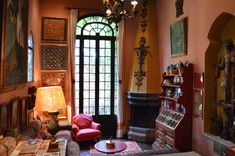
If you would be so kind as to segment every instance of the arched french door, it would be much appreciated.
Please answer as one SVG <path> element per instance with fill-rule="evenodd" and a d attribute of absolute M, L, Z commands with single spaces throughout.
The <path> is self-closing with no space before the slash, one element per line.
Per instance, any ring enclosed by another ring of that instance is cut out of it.
<path fill-rule="evenodd" d="M 105 17 L 94 15 L 84 17 L 78 20 L 76 34 L 75 66 L 75 97 L 76 113 L 86 113 L 94 115 L 98 119 L 102 119 L 103 124 L 102 125 L 103 129 L 105 129 L 105 125 L 106 119 L 112 121 L 112 119 L 115 115 L 117 110 L 118 88 L 118 72 L 117 61 L 116 38 L 117 33 L 116 30 L 116 24 L 114 23 L 110 25 Z M 112 122 L 113 125 L 106 125 L 111 126 L 116 129 L 116 122 Z"/>

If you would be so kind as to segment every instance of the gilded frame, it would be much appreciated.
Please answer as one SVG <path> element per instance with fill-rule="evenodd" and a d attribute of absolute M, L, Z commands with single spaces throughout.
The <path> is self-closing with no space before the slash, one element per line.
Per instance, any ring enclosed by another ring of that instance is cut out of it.
<path fill-rule="evenodd" d="M 66 43 L 67 41 L 67 20 L 66 18 L 62 18 L 46 17 L 42 17 L 42 42 L 53 42 Z"/>

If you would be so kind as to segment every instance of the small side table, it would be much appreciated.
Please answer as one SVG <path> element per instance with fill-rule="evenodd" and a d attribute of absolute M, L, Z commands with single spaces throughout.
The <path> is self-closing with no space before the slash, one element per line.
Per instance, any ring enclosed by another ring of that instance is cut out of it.
<path fill-rule="evenodd" d="M 99 141 L 99 142 L 94 145 L 96 146 L 94 146 L 96 150 L 98 150 L 100 152 L 110 154 L 120 152 L 126 149 L 127 147 L 127 146 L 124 142 L 120 141 L 113 140 L 113 141 L 115 144 L 115 148 L 111 149 L 107 148 L 106 145 L 106 141 L 108 140 L 103 140 L 105 141 Z"/>

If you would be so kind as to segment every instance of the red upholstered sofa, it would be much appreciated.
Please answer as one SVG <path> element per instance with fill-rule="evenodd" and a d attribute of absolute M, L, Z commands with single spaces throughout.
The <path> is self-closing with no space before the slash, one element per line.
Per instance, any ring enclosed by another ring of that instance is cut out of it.
<path fill-rule="evenodd" d="M 72 136 L 74 140 L 78 141 L 82 141 L 91 140 L 100 139 L 101 137 L 101 130 L 100 132 L 101 125 L 97 123 L 94 122 L 92 116 L 88 114 L 79 114 L 74 116 L 73 115 L 72 122 Z"/>

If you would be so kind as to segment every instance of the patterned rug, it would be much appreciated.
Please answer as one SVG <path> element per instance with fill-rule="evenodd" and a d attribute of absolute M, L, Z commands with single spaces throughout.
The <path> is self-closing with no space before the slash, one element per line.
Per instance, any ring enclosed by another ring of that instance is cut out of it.
<path fill-rule="evenodd" d="M 123 151 L 118 153 L 121 155 L 124 156 L 128 153 L 134 153 L 143 151 L 141 149 L 135 141 L 125 141 L 125 142 L 127 146 L 127 148 Z M 94 147 L 90 147 L 90 155 L 93 156 L 104 155 L 104 153 L 97 151 Z"/>

